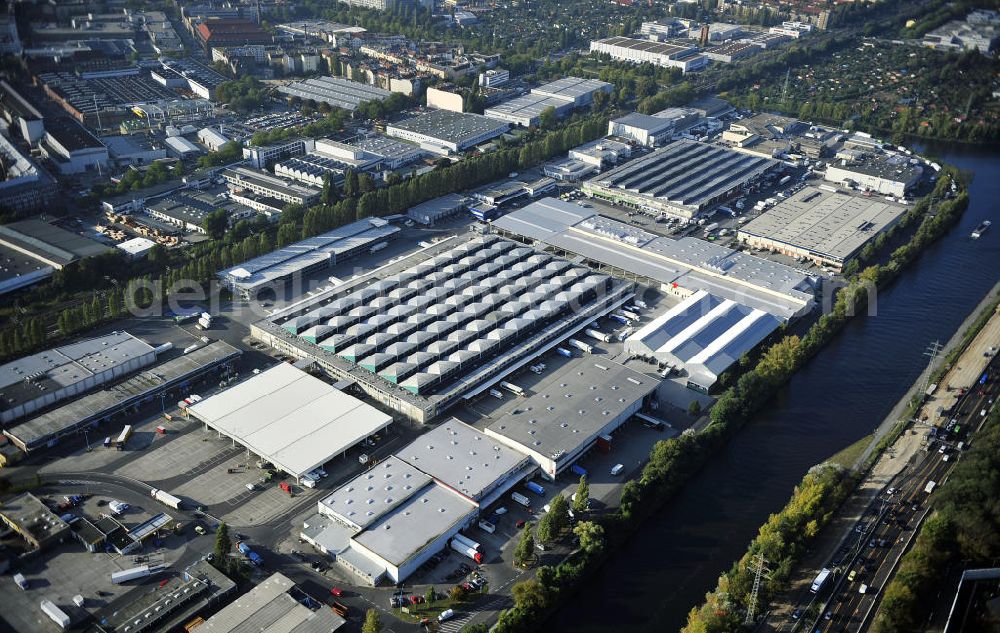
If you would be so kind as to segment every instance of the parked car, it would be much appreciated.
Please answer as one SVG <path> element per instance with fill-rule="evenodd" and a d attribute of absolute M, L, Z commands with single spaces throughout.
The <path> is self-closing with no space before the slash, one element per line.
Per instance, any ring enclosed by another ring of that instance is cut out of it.
<path fill-rule="evenodd" d="M 330 593 L 336 597 L 342 597 L 343 595 L 343 590 L 338 587 L 332 587 L 330 591 Z"/>
<path fill-rule="evenodd" d="M 621 474 L 624 469 L 624 465 L 619 463 L 612 467 L 610 472 L 612 476 L 616 476 Z"/>
<path fill-rule="evenodd" d="M 453 609 L 448 609 L 439 614 L 438 619 L 439 622 L 443 622 L 453 617 L 454 613 Z"/>

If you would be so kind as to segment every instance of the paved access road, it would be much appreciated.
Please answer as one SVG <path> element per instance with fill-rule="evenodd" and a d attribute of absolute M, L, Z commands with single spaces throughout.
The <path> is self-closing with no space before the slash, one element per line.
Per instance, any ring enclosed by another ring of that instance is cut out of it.
<path fill-rule="evenodd" d="M 951 432 L 946 439 L 937 438 L 929 441 L 925 451 L 918 453 L 901 473 L 883 490 L 856 524 L 853 531 L 825 566 L 833 572 L 819 592 L 814 594 L 809 587 L 800 593 L 791 618 L 784 624 L 773 629 L 790 633 L 803 632 L 863 633 L 869 626 L 881 600 L 883 590 L 897 569 L 899 559 L 909 549 L 922 521 L 929 514 L 934 492 L 926 492 L 931 481 L 937 486 L 946 485 L 949 472 L 962 455 L 957 446 L 979 428 L 1000 392 L 1000 365 L 995 359 L 989 364 L 990 379 L 984 387 L 977 385 L 962 396 L 956 405 L 955 424 L 962 429 L 957 433 Z"/>

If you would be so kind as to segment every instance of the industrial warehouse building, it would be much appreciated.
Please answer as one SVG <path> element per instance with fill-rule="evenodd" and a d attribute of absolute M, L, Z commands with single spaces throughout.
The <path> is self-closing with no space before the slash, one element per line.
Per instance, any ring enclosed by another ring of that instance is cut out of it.
<path fill-rule="evenodd" d="M 392 424 L 390 416 L 287 363 L 281 363 L 217 394 L 188 407 L 187 412 L 210 428 L 244 446 L 248 451 L 270 462 L 277 468 L 297 478 L 324 464 Z"/>
<path fill-rule="evenodd" d="M 861 189 L 902 198 L 906 193 L 918 183 L 923 172 L 918 160 L 904 155 L 880 155 L 862 154 L 858 159 L 830 163 L 825 171 L 824 179 L 833 182 L 856 186 Z"/>
<path fill-rule="evenodd" d="M 785 322 L 808 313 L 813 306 L 816 280 L 801 270 L 702 240 L 689 237 L 678 239 L 666 238 L 594 213 L 591 209 L 548 197 L 519 209 L 493 222 L 492 228 L 502 234 L 565 254 L 575 256 L 601 272 L 645 284 L 682 299 L 700 290 L 764 311 Z"/>
<path fill-rule="evenodd" d="M 396 137 L 416 143 L 423 149 L 436 154 L 444 154 L 457 153 L 476 145 L 497 137 L 508 131 L 510 124 L 476 114 L 460 113 L 444 110 L 436 110 L 387 125 L 386 134 L 391 137 Z"/>
<path fill-rule="evenodd" d="M 671 365 L 687 373 L 687 386 L 707 393 L 723 372 L 781 326 L 779 319 L 761 310 L 748 307 L 729 299 L 722 299 L 700 290 L 641 328 L 625 341 L 625 351 L 631 355 L 650 359 L 662 365 Z"/>
<path fill-rule="evenodd" d="M 648 403 L 659 382 L 655 379 L 606 359 L 581 358 L 565 366 L 559 374 L 547 378 L 530 396 L 519 402 L 518 407 L 486 428 L 486 435 L 505 445 L 529 455 L 548 479 L 554 480 L 557 475 L 569 467 L 596 444 L 599 436 L 611 434 Z"/>
<path fill-rule="evenodd" d="M 739 241 L 755 248 L 772 250 L 794 257 L 805 257 L 819 265 L 825 265 L 840 269 L 866 245 L 896 224 L 907 211 L 906 207 L 875 197 L 855 196 L 833 190 L 824 184 L 823 189 L 808 186 L 741 227 L 737 237 Z"/>
<path fill-rule="evenodd" d="M 26 255 L 58 270 L 78 260 L 110 252 L 110 248 L 98 242 L 37 219 L 32 219 L 0 225 L 0 247 Z"/>
<path fill-rule="evenodd" d="M 650 63 L 662 67 L 677 68 L 685 73 L 701 70 L 707 66 L 709 59 L 700 53 L 696 45 L 676 42 L 665 43 L 619 36 L 615 36 L 590 42 L 590 51 L 608 54 L 614 59 L 638 63 Z"/>
<path fill-rule="evenodd" d="M 658 150 L 602 174 L 582 184 L 583 190 L 590 195 L 635 208 L 651 214 L 664 214 L 690 219 L 713 206 L 738 195 L 781 165 L 778 161 L 748 155 L 728 149 L 687 140 L 678 140 Z"/>
<path fill-rule="evenodd" d="M 272 289 L 295 278 L 328 268 L 346 260 L 386 240 L 393 238 L 401 230 L 377 218 L 369 218 L 351 223 L 323 234 L 306 239 L 257 257 L 234 267 L 221 271 L 217 275 L 230 290 L 246 298 L 256 297 L 263 289 Z"/>
<path fill-rule="evenodd" d="M 700 117 L 695 111 L 672 108 L 653 115 L 649 115 L 633 112 L 621 117 L 609 121 L 608 135 L 615 136 L 630 140 L 647 147 L 656 147 L 671 139 L 674 135 L 688 128 L 697 123 Z"/>
<path fill-rule="evenodd" d="M 307 595 L 291 580 L 280 573 L 275 573 L 198 626 L 201 633 L 240 633 L 251 630 L 257 633 L 332 633 L 347 622 L 331 609 L 312 600 L 306 601 Z M 306 605 L 311 603 L 316 609 Z"/>
<path fill-rule="evenodd" d="M 207 345 L 147 369 L 107 388 L 74 399 L 58 407 L 4 430 L 4 434 L 21 450 L 28 452 L 53 444 L 61 438 L 109 421 L 117 414 L 128 411 L 137 405 L 168 393 L 200 377 L 224 367 L 241 355 L 240 350 L 222 341 L 213 341 Z"/>
<path fill-rule="evenodd" d="M 564 116 L 575 108 L 586 106 L 592 103 L 594 94 L 600 92 L 611 93 L 612 85 L 603 81 L 573 77 L 566 77 L 532 89 L 529 94 L 520 96 L 483 110 L 485 116 L 525 127 L 538 126 L 541 113 L 551 107 L 557 116 Z"/>
<path fill-rule="evenodd" d="M 510 448 L 456 419 L 451 419 L 425 434 L 391 456 L 349 481 L 318 503 L 318 514 L 306 520 L 301 536 L 373 586 L 386 576 L 394 582 L 402 582 L 433 555 L 448 547 L 448 540 L 476 519 L 480 507 L 487 507 L 537 469 L 527 454 Z"/>
<path fill-rule="evenodd" d="M 78 396 L 90 390 L 156 363 L 156 351 L 151 345 L 125 332 L 117 332 L 93 338 L 51 349 L 18 359 L 0 366 L 0 419 L 5 425 L 65 399 Z"/>
<path fill-rule="evenodd" d="M 352 380 L 374 399 L 416 421 L 428 422 L 464 397 L 478 393 L 596 319 L 623 304 L 631 297 L 631 285 L 509 240 L 487 235 L 441 242 L 372 273 L 317 294 L 252 325 L 252 336 L 291 356 L 313 359 L 331 376 Z"/>
<path fill-rule="evenodd" d="M 244 167 L 235 167 L 224 171 L 222 175 L 230 189 L 236 192 L 247 191 L 253 194 L 288 204 L 310 205 L 318 200 L 320 195 L 320 190 L 313 187 L 301 185 L 279 177 L 274 176 L 263 170 L 256 170 Z"/>
<path fill-rule="evenodd" d="M 310 99 L 318 103 L 324 103 L 347 110 L 353 111 L 362 103 L 372 101 L 383 101 L 392 94 L 389 90 L 337 77 L 317 77 L 279 87 L 278 92 L 306 100 Z"/>

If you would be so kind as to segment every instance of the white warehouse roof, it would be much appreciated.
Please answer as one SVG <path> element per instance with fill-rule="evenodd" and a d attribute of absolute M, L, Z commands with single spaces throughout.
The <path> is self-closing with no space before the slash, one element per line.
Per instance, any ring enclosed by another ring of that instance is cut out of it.
<path fill-rule="evenodd" d="M 765 312 L 699 290 L 682 302 L 647 324 L 627 339 L 625 348 L 628 353 L 654 357 L 661 361 L 683 366 L 689 374 L 689 382 L 706 390 L 714 384 L 720 374 L 779 327 L 781 323 L 777 318 Z"/>
<path fill-rule="evenodd" d="M 326 462 L 391 424 L 392 417 L 289 364 L 281 363 L 221 393 L 201 401 L 188 409 L 196 418 L 238 442 L 284 471 L 297 477 Z"/>

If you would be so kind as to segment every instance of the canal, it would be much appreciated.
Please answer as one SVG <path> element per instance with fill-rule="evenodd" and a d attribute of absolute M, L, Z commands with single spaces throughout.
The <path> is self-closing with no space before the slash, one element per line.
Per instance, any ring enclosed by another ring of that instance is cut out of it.
<path fill-rule="evenodd" d="M 1000 155 L 985 148 L 934 145 L 920 150 L 976 175 L 970 186 L 971 202 L 959 224 L 933 246 L 890 287 L 879 294 L 877 315 L 857 318 L 803 370 L 799 372 L 772 404 L 739 434 L 613 557 L 565 608 L 556 613 L 545 628 L 558 633 L 583 633 L 613 630 L 643 632 L 679 631 L 689 611 L 715 586 L 718 576 L 740 557 L 768 515 L 780 509 L 808 469 L 873 431 L 926 367 L 925 346 L 936 340 L 945 343 L 1000 276 L 1000 214 L 994 201 L 1000 199 Z M 981 240 L 972 240 L 969 233 L 986 218 L 994 224 Z"/>

